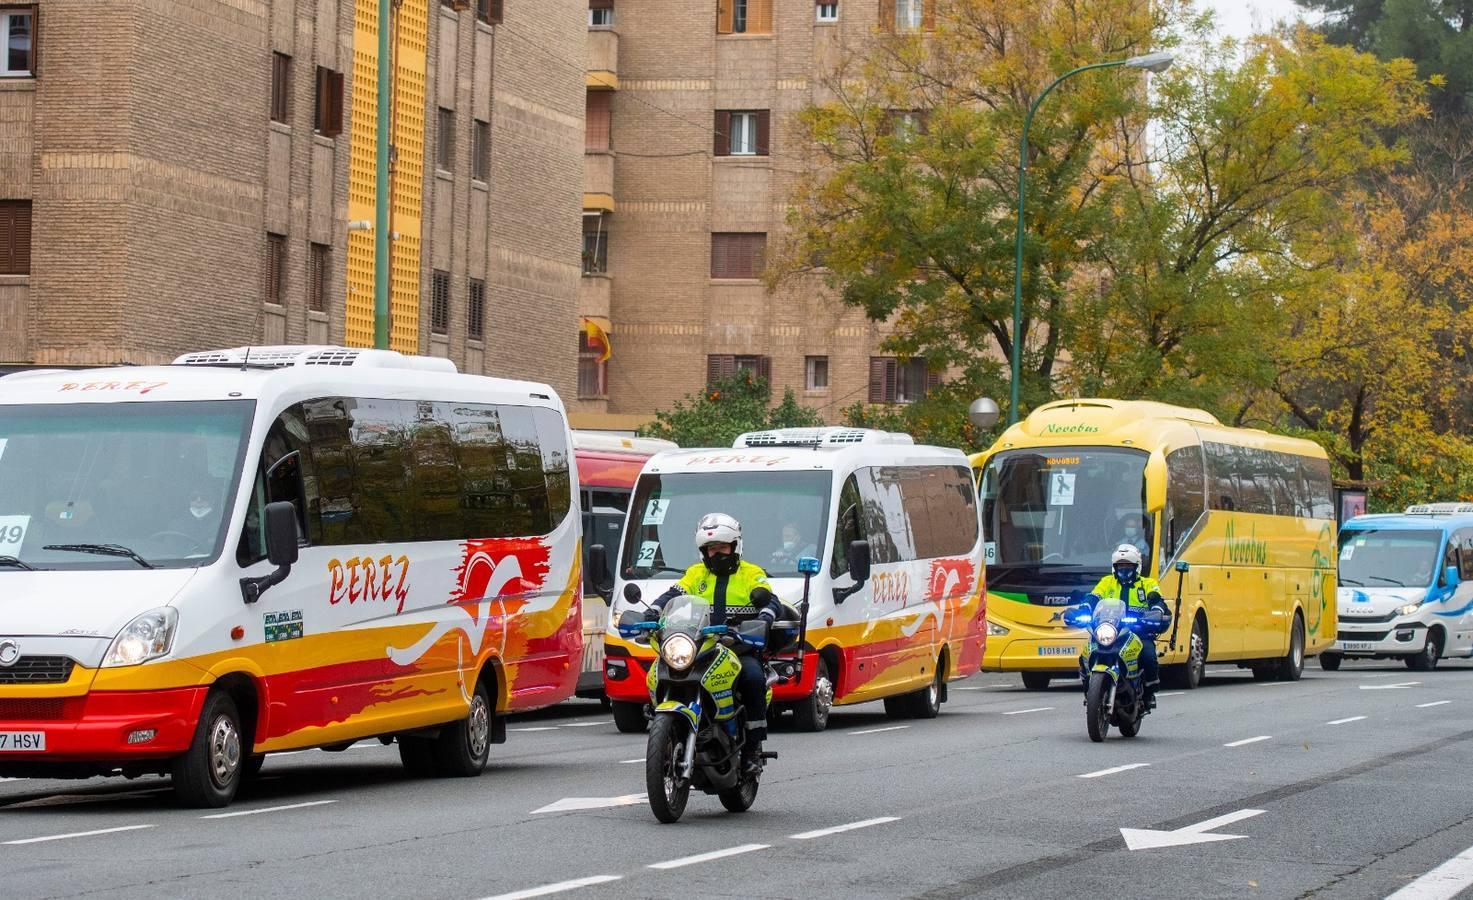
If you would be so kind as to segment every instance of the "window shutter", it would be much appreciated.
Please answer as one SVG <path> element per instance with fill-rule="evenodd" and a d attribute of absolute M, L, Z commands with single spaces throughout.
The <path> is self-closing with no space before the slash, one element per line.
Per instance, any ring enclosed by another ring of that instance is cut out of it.
<path fill-rule="evenodd" d="M 727 277 L 730 236 L 725 234 L 713 234 L 711 246 L 711 278 L 722 278 Z"/>
<path fill-rule="evenodd" d="M 941 386 L 943 379 L 943 373 L 938 371 L 934 371 L 927 369 L 925 377 L 925 395 L 929 395 L 935 390 Z"/>
<path fill-rule="evenodd" d="M 13 250 L 14 240 L 14 229 L 16 214 L 11 203 L 0 203 L 0 274 L 18 274 L 13 271 L 15 258 Z"/>
<path fill-rule="evenodd" d="M 756 154 L 762 156 L 769 156 L 770 136 L 770 110 L 761 110 L 756 113 Z"/>
<path fill-rule="evenodd" d="M 922 22 L 921 27 L 923 31 L 932 31 L 935 27 L 935 4 L 936 0 L 918 0 L 922 5 Z"/>
<path fill-rule="evenodd" d="M 707 388 L 712 387 L 716 381 L 733 376 L 736 370 L 734 355 L 727 354 L 723 355 L 708 355 Z"/>
<path fill-rule="evenodd" d="M 895 32 L 896 24 L 896 0 L 878 0 L 879 6 L 879 29 L 883 31 Z"/>
<path fill-rule="evenodd" d="M 771 365 L 771 358 L 767 356 L 759 356 L 757 359 L 756 373 L 758 377 L 764 380 L 770 388 L 772 384 Z"/>
<path fill-rule="evenodd" d="M 503 11 L 503 0 L 489 0 L 489 15 L 488 20 L 489 24 L 501 24 L 504 18 Z"/>
<path fill-rule="evenodd" d="M 717 0 L 717 34 L 729 34 L 733 32 L 734 6 L 734 0 Z"/>
<path fill-rule="evenodd" d="M 325 134 L 335 137 L 342 133 L 343 127 L 344 76 L 341 72 L 329 71 L 329 87 L 328 130 Z"/>
<path fill-rule="evenodd" d="M 603 151 L 610 149 L 611 107 L 612 91 L 587 91 L 586 131 L 585 150 Z"/>
<path fill-rule="evenodd" d="M 747 236 L 747 249 L 746 268 L 742 277 L 755 278 L 760 276 L 765 266 L 765 255 L 766 233 L 755 233 Z"/>
<path fill-rule="evenodd" d="M 766 34 L 772 32 L 772 0 L 748 0 L 748 32 Z"/>
<path fill-rule="evenodd" d="M 589 0 L 589 9 L 594 9 L 598 10 L 605 9 L 614 9 L 614 0 Z"/>
<path fill-rule="evenodd" d="M 885 403 L 886 371 L 887 359 L 879 357 L 871 357 L 869 364 L 869 386 L 868 399 L 870 403 Z"/>
<path fill-rule="evenodd" d="M 0 201 L 0 274 L 27 275 L 30 271 L 32 206 L 29 200 Z"/>
<path fill-rule="evenodd" d="M 730 156 L 731 136 L 731 112 L 724 110 L 716 110 L 714 120 L 714 132 L 713 155 L 718 156 Z"/>

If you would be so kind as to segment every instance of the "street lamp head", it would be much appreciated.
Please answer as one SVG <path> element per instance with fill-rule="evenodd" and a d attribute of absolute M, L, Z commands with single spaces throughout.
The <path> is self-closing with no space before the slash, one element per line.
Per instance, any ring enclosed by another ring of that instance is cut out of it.
<path fill-rule="evenodd" d="M 980 430 L 985 431 L 991 429 L 997 422 L 1001 414 L 997 403 L 989 398 L 984 397 L 974 400 L 971 404 L 968 411 L 969 421 Z"/>
<path fill-rule="evenodd" d="M 1174 60 L 1174 55 L 1167 52 L 1157 52 L 1134 57 L 1125 61 L 1124 65 L 1133 68 L 1146 70 L 1155 73 L 1163 72 L 1171 66 Z"/>

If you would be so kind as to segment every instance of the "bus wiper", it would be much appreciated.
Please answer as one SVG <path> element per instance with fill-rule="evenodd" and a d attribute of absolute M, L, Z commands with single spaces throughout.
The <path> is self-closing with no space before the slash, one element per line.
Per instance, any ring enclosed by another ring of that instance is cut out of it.
<path fill-rule="evenodd" d="M 664 572 L 668 572 L 680 574 L 684 574 L 685 570 L 663 565 L 661 566 L 652 567 L 648 570 L 653 574 L 656 574 Z"/>
<path fill-rule="evenodd" d="M 35 567 L 16 557 L 7 555 L 0 555 L 0 567 L 9 567 L 18 568 L 26 570 L 35 571 Z"/>
<path fill-rule="evenodd" d="M 1342 578 L 1338 579 L 1338 584 L 1343 585 L 1364 586 L 1363 582 Z"/>
<path fill-rule="evenodd" d="M 101 544 L 87 544 L 58 544 L 44 545 L 41 549 L 88 553 L 111 556 L 129 558 L 145 568 L 153 569 L 157 567 L 131 549 L 115 543 Z"/>
<path fill-rule="evenodd" d="M 1367 576 L 1367 577 L 1376 579 L 1395 586 L 1403 587 L 1406 586 L 1398 580 L 1382 576 L 1372 574 Z"/>

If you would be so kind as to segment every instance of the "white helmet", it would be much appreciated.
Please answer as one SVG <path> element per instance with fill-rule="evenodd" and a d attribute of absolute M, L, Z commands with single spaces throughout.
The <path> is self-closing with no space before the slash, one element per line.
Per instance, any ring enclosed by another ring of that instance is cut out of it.
<path fill-rule="evenodd" d="M 1112 553 L 1111 567 L 1125 563 L 1132 565 L 1138 569 L 1141 567 L 1142 561 L 1141 553 L 1135 546 L 1128 544 L 1122 544 Z"/>
<path fill-rule="evenodd" d="M 702 551 L 709 543 L 728 543 L 739 545 L 741 538 L 741 525 L 735 518 L 723 513 L 709 513 L 701 518 L 696 528 L 695 542 L 698 552 Z"/>

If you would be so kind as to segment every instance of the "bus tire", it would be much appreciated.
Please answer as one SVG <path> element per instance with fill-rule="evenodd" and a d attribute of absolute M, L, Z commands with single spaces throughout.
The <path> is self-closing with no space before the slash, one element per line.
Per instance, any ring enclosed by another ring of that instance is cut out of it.
<path fill-rule="evenodd" d="M 1434 628 L 1429 629 L 1424 647 L 1421 652 L 1407 658 L 1407 666 L 1416 671 L 1431 671 L 1435 669 L 1440 661 L 1442 640 L 1440 631 Z"/>
<path fill-rule="evenodd" d="M 939 715 L 943 682 L 943 671 L 938 663 L 932 680 L 926 688 L 893 699 L 902 711 L 900 715 L 892 717 L 902 718 L 933 719 Z M 886 700 L 886 710 L 889 714 L 891 700 Z"/>
<path fill-rule="evenodd" d="M 827 662 L 822 656 L 815 655 L 817 660 L 813 692 L 809 696 L 792 705 L 796 729 L 801 732 L 817 733 L 825 730 L 833 704 L 834 688 Z"/>
<path fill-rule="evenodd" d="M 1026 689 L 1032 691 L 1043 691 L 1048 689 L 1052 677 L 1046 674 L 1031 672 L 1023 672 L 1021 675 L 1023 684 Z"/>
<path fill-rule="evenodd" d="M 260 772 L 263 766 L 266 756 L 265 754 L 253 754 L 246 756 L 242 769 L 242 776 L 245 778 L 252 778 Z"/>
<path fill-rule="evenodd" d="M 482 773 L 488 761 L 495 713 L 485 682 L 479 679 L 465 717 L 442 728 L 433 745 L 433 755 L 435 774 L 441 777 L 476 777 Z"/>
<path fill-rule="evenodd" d="M 1340 667 L 1342 660 L 1341 654 L 1330 652 L 1322 652 L 1319 656 L 1319 664 L 1324 671 L 1332 672 L 1337 671 Z"/>
<path fill-rule="evenodd" d="M 1194 620 L 1188 640 L 1188 660 L 1184 663 L 1167 667 L 1167 675 L 1173 688 L 1187 690 L 1193 690 L 1199 687 L 1205 677 L 1205 671 L 1208 649 L 1208 627 L 1204 616 L 1199 612 Z"/>
<path fill-rule="evenodd" d="M 434 776 L 433 742 L 427 738 L 400 735 L 396 740 L 402 765 L 409 776 L 413 778 L 426 778 Z"/>
<path fill-rule="evenodd" d="M 1296 610 L 1292 621 L 1289 647 L 1284 657 L 1277 662 L 1276 675 L 1280 681 L 1299 681 L 1303 673 L 1305 657 L 1305 627 L 1302 615 Z"/>
<path fill-rule="evenodd" d="M 181 805 L 190 808 L 222 808 L 233 800 L 243 776 L 245 765 L 243 746 L 246 740 L 241 731 L 241 719 L 233 698 L 225 690 L 214 690 L 206 697 L 189 750 L 175 758 L 171 766 L 172 786 L 176 798 Z"/>
<path fill-rule="evenodd" d="M 643 733 L 647 730 L 648 724 L 641 704 L 622 701 L 612 701 L 612 714 L 616 728 L 619 732 L 628 734 Z"/>

